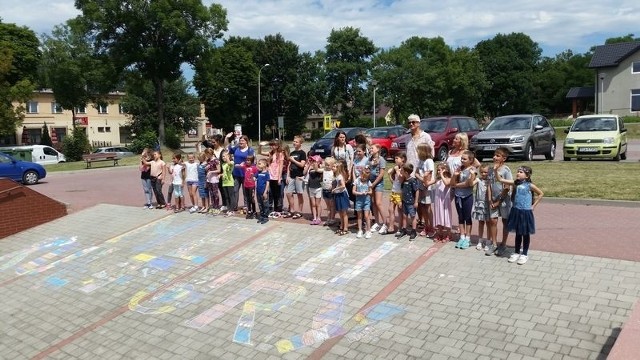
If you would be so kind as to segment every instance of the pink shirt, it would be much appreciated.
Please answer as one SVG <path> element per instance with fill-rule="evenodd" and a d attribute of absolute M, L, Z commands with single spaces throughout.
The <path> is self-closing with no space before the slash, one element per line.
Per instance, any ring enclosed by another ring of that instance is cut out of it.
<path fill-rule="evenodd" d="M 256 184 L 255 180 L 255 176 L 258 172 L 256 165 L 248 166 L 244 163 L 239 166 L 243 169 L 244 173 L 244 179 L 243 184 L 244 188 L 255 188 Z"/>
<path fill-rule="evenodd" d="M 281 173 L 282 170 L 278 171 L 279 164 L 283 164 L 284 156 L 282 152 L 278 152 L 271 155 L 271 162 L 269 166 L 269 173 L 270 179 L 275 180 L 281 179 L 282 174 Z"/>

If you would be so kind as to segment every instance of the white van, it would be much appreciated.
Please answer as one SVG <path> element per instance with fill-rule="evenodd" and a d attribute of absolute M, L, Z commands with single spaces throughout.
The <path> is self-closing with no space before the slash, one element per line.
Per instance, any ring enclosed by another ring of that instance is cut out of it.
<path fill-rule="evenodd" d="M 42 165 L 55 164 L 62 162 L 66 162 L 66 156 L 55 149 L 49 146 L 43 145 L 25 145 L 23 146 L 4 147 L 0 148 L 0 152 L 7 152 L 10 154 L 17 151 L 24 150 L 30 150 L 32 153 L 32 159 L 31 161 Z"/>

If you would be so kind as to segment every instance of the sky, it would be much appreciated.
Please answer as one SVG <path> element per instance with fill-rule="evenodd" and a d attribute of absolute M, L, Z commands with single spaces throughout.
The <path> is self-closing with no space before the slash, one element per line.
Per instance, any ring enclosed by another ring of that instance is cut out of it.
<path fill-rule="evenodd" d="M 543 49 L 543 56 L 552 57 L 569 48 L 575 53 L 586 53 L 593 45 L 602 45 L 607 38 L 633 34 L 640 38 L 637 16 L 640 11 L 640 1 L 636 0 L 564 0 L 446 0 L 442 1 L 414 0 L 222 0 L 216 2 L 226 8 L 229 22 L 227 36 L 237 36 L 259 38 L 280 33 L 284 38 L 297 44 L 302 52 L 313 52 L 324 49 L 331 30 L 347 27 L 359 28 L 362 35 L 370 39 L 377 47 L 386 49 L 399 46 L 403 41 L 413 36 L 430 37 L 441 36 L 449 46 L 455 48 L 463 46 L 472 47 L 480 41 L 490 39 L 499 33 L 521 32 L 527 35 Z M 38 34 L 50 33 L 52 27 L 80 14 L 74 7 L 74 0 L 3 0 L 0 15 L 1 21 L 29 27 Z M 213 1 L 203 0 L 208 6 Z"/>

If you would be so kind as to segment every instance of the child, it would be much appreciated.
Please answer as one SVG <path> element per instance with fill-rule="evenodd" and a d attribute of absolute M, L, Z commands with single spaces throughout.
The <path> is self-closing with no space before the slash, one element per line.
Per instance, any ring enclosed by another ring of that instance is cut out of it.
<path fill-rule="evenodd" d="M 495 150 L 493 158 L 493 167 L 489 169 L 488 179 L 489 179 L 491 201 L 490 206 L 490 218 L 488 228 L 488 236 L 491 242 L 485 251 L 485 255 L 490 256 L 494 254 L 498 256 L 503 256 L 506 250 L 506 245 L 508 237 L 507 222 L 512 205 L 511 198 L 509 192 L 510 186 L 505 186 L 497 180 L 497 172 L 504 179 L 509 180 L 513 179 L 511 171 L 507 165 L 505 165 L 509 152 L 506 148 L 501 147 Z M 502 220 L 502 240 L 500 246 L 497 246 L 497 226 L 499 216 Z"/>
<path fill-rule="evenodd" d="M 164 173 L 166 166 L 165 162 L 162 159 L 162 155 L 160 151 L 153 151 L 153 160 L 145 164 L 150 166 L 150 173 L 152 189 L 155 196 L 157 204 L 156 208 L 159 209 L 165 208 L 166 204 L 165 199 L 162 193 L 162 187 L 164 180 Z"/>
<path fill-rule="evenodd" d="M 294 136 L 293 143 L 294 150 L 290 152 L 287 158 L 289 165 L 285 191 L 289 207 L 289 211 L 292 215 L 292 219 L 297 219 L 302 217 L 302 213 L 304 202 L 303 198 L 304 188 L 304 171 L 307 159 L 305 151 L 301 150 L 301 147 L 304 140 L 302 136 Z M 294 200 L 294 193 L 296 198 Z"/>
<path fill-rule="evenodd" d="M 337 161 L 333 166 L 334 177 L 332 191 L 334 198 L 335 208 L 338 213 L 341 222 L 340 227 L 335 233 L 341 236 L 349 234 L 348 227 L 348 220 L 347 211 L 349 207 L 349 198 L 346 186 L 346 179 L 348 178 L 347 167 L 343 161 Z"/>
<path fill-rule="evenodd" d="M 244 163 L 240 165 L 244 173 L 243 186 L 243 194 L 245 201 L 247 205 L 247 213 L 245 217 L 247 219 L 252 219 L 257 215 L 256 211 L 255 198 L 254 194 L 256 185 L 255 181 L 255 177 L 258 172 L 258 170 L 254 163 L 255 158 L 254 155 L 248 155 L 246 158 Z"/>
<path fill-rule="evenodd" d="M 373 192 L 371 197 L 372 203 L 373 224 L 371 227 L 371 232 L 386 233 L 387 229 L 386 224 L 385 217 L 383 213 L 383 205 L 382 201 L 384 189 L 384 178 L 386 166 L 386 160 L 380 154 L 381 145 L 377 144 L 373 144 L 370 149 L 369 168 L 370 166 L 370 180 Z"/>
<path fill-rule="evenodd" d="M 532 168 L 526 166 L 522 166 L 518 168 L 515 181 L 502 178 L 500 172 L 496 172 L 498 181 L 504 184 L 510 185 L 514 188 L 511 197 L 514 204 L 509 216 L 507 224 L 507 230 L 515 232 L 515 252 L 509 257 L 508 262 L 512 263 L 515 262 L 520 265 L 525 264 L 528 260 L 528 251 L 530 243 L 530 235 L 535 233 L 535 220 L 533 215 L 533 211 L 544 195 L 542 191 L 535 185 L 531 181 Z"/>
<path fill-rule="evenodd" d="M 256 195 L 260 212 L 256 215 L 259 224 L 266 224 L 269 220 L 268 216 L 271 209 L 270 197 L 269 193 L 270 177 L 268 167 L 268 163 L 266 159 L 260 159 L 257 164 L 258 172 L 256 175 Z"/>
<path fill-rule="evenodd" d="M 413 164 L 405 164 L 402 168 L 402 183 L 401 187 L 402 195 L 402 218 L 400 225 L 405 227 L 399 230 L 400 235 L 396 235 L 396 237 L 401 238 L 407 234 L 410 235 L 409 240 L 411 241 L 415 239 L 417 235 L 416 229 L 417 225 L 416 210 L 418 206 L 418 182 L 414 176 L 412 176 L 414 169 Z"/>
<path fill-rule="evenodd" d="M 402 179 L 401 170 L 406 162 L 406 154 L 403 152 L 397 154 L 394 158 L 395 163 L 394 167 L 388 170 L 388 173 L 392 183 L 388 209 L 387 226 L 380 229 L 379 234 L 383 235 L 393 233 L 398 237 L 401 233 L 400 228 L 397 224 L 396 218 L 396 214 L 399 214 L 399 221 L 402 222 L 402 215 L 400 207 L 402 203 L 401 192 Z"/>
<path fill-rule="evenodd" d="M 333 186 L 334 176 L 333 168 L 336 162 L 335 158 L 331 157 L 327 157 L 324 161 L 324 166 L 322 170 L 322 192 L 328 214 L 327 219 L 323 225 L 324 226 L 330 226 L 334 224 L 335 214 L 335 206 L 334 197 L 332 191 Z"/>
<path fill-rule="evenodd" d="M 476 177 L 474 195 L 474 202 L 472 214 L 472 219 L 478 221 L 478 242 L 476 246 L 476 250 L 482 250 L 485 248 L 484 229 L 486 224 L 487 228 L 487 235 L 489 232 L 488 226 L 490 218 L 490 210 L 489 199 L 490 195 L 488 175 L 489 169 L 488 165 L 484 164 L 479 167 L 479 178 Z"/>
<path fill-rule="evenodd" d="M 446 242 L 450 241 L 451 227 L 451 194 L 449 186 L 451 182 L 451 175 L 449 171 L 449 167 L 446 163 L 442 162 L 437 165 L 436 181 L 432 195 L 433 217 L 433 225 L 436 231 L 434 240 L 437 242 Z"/>
<path fill-rule="evenodd" d="M 172 175 L 173 171 L 173 168 L 175 164 L 172 157 L 172 162 L 169 164 L 167 164 L 167 172 L 170 176 L 171 181 L 169 183 L 167 191 L 166 204 L 166 210 L 169 211 L 174 210 L 171 204 L 172 204 L 172 199 L 174 191 L 173 179 Z"/>
<path fill-rule="evenodd" d="M 360 176 L 354 180 L 352 193 L 355 195 L 355 210 L 357 214 L 357 219 L 358 231 L 356 237 L 360 239 L 363 235 L 363 217 L 365 222 L 365 227 L 366 234 L 364 234 L 365 238 L 367 239 L 371 238 L 370 218 L 371 200 L 372 189 L 370 179 L 370 169 L 366 167 L 360 170 Z"/>
<path fill-rule="evenodd" d="M 187 188 L 192 206 L 189 210 L 190 213 L 197 211 L 197 203 L 196 201 L 198 189 L 198 165 L 195 161 L 195 156 L 192 152 L 187 155 L 188 161 L 184 163 L 186 174 L 186 179 Z"/>
<path fill-rule="evenodd" d="M 199 213 L 204 213 L 207 211 L 209 199 L 208 188 L 206 185 L 207 169 L 207 156 L 205 152 L 198 153 L 198 160 L 199 162 L 197 170 L 198 174 L 198 191 L 200 198 L 201 208 L 197 209 L 193 209 Z"/>
<path fill-rule="evenodd" d="M 431 181 L 434 176 L 434 163 L 431 145 L 424 143 L 419 143 L 416 149 L 419 161 L 414 175 L 418 181 L 419 187 L 419 193 L 418 214 L 424 224 L 424 228 L 420 234 L 420 236 L 427 236 L 427 234 L 431 233 L 433 228 L 432 221 L 433 216 L 431 206 L 431 195 L 432 185 Z"/>
<path fill-rule="evenodd" d="M 234 163 L 230 158 L 229 152 L 226 150 L 221 151 L 222 173 L 222 188 L 229 205 L 230 206 L 235 203 L 234 179 L 233 176 Z M 227 217 L 234 215 L 234 211 L 229 207 L 226 214 Z"/>
<path fill-rule="evenodd" d="M 176 213 L 184 211 L 184 204 L 183 185 L 185 181 L 186 175 L 186 171 L 184 166 L 182 163 L 182 155 L 176 152 L 173 156 L 173 165 L 170 169 L 170 174 L 172 174 L 173 196 L 174 194 L 176 202 L 174 212 Z"/>
<path fill-rule="evenodd" d="M 139 168 L 141 175 L 141 181 L 146 202 L 143 208 L 146 209 L 153 209 L 152 200 L 152 190 L 150 170 L 150 166 L 148 165 L 153 158 L 152 152 L 150 148 L 144 148 L 141 155 Z"/>
<path fill-rule="evenodd" d="M 321 185 L 323 180 L 322 159 L 319 155 L 314 155 L 309 157 L 304 169 L 304 175 L 308 177 L 307 188 L 312 220 L 311 219 L 310 225 L 319 225 L 321 222 L 321 205 L 323 189 Z"/>
<path fill-rule="evenodd" d="M 282 202 L 278 201 L 280 200 L 279 195 L 281 187 L 281 175 L 284 163 L 284 156 L 279 140 L 273 140 L 269 142 L 271 150 L 267 153 L 261 151 L 261 147 L 259 148 L 260 154 L 269 157 L 269 176 L 270 180 L 269 189 L 270 189 L 269 193 L 271 197 L 270 201 L 274 212 L 269 214 L 271 217 L 279 216 L 282 211 Z"/>
<path fill-rule="evenodd" d="M 465 150 L 461 156 L 461 167 L 457 168 L 452 176 L 451 187 L 454 191 L 454 200 L 458 218 L 460 237 L 455 248 L 466 249 L 470 246 L 470 238 L 472 227 L 473 187 L 475 180 L 475 169 L 473 165 L 475 158 L 473 151 Z"/>
<path fill-rule="evenodd" d="M 206 165 L 207 174 L 206 185 L 208 190 L 209 198 L 209 206 L 208 213 L 214 216 L 220 214 L 219 185 L 220 165 L 220 161 L 216 158 L 214 150 L 210 148 L 205 149 L 205 153 L 207 157 L 207 167 Z"/>

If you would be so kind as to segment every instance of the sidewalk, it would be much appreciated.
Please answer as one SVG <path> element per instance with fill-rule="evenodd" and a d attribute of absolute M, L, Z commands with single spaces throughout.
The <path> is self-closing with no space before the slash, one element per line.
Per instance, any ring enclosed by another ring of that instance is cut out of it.
<path fill-rule="evenodd" d="M 472 249 L 458 250 L 452 244 L 436 245 L 422 237 L 413 242 L 377 235 L 370 239 L 356 239 L 354 234 L 339 237 L 323 227 L 274 220 L 263 226 L 240 217 L 209 216 L 142 209 L 138 207 L 105 204 L 78 211 L 66 217 L 7 238 L 0 242 L 0 294 L 2 298 L 0 354 L 9 359 L 276 359 L 333 358 L 436 359 L 552 359 L 593 359 L 606 357 L 640 293 L 640 262 L 541 251 L 535 242 L 529 263 L 519 266 Z"/>

